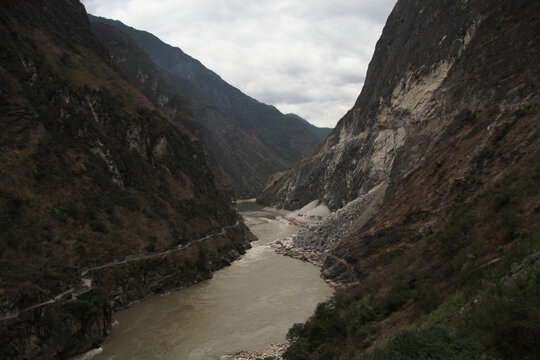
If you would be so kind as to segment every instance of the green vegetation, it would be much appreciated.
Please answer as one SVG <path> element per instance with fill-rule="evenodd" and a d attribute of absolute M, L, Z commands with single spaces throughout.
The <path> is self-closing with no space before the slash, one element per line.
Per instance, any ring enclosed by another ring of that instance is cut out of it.
<path fill-rule="evenodd" d="M 98 288 L 94 288 L 77 299 L 73 301 L 70 301 L 64 304 L 64 308 L 76 318 L 84 324 L 90 322 L 107 311 L 108 311 L 109 304 L 107 296 L 103 290 Z"/>
<path fill-rule="evenodd" d="M 430 360 L 434 359 L 445 360 L 478 360 L 485 359 L 485 354 L 481 345 L 474 340 L 461 336 L 451 336 L 445 329 L 439 328 L 421 330 L 409 329 L 400 331 L 385 344 L 371 353 L 363 354 L 356 359 L 361 360 Z"/>
<path fill-rule="evenodd" d="M 359 285 L 340 291 L 331 301 L 319 305 L 313 317 L 304 324 L 295 324 L 287 336 L 291 344 L 284 356 L 286 360 L 353 358 L 359 360 L 403 359 L 532 359 L 538 358 L 540 345 L 540 270 L 535 266 L 540 248 L 540 233 L 530 230 L 527 212 L 540 192 L 539 164 L 531 162 L 528 168 L 508 173 L 494 182 L 483 181 L 484 172 L 488 172 L 490 161 L 473 159 L 471 172 L 464 180 L 454 183 L 453 200 L 438 225 L 410 248 L 395 258 L 380 272 L 372 274 Z M 511 129 L 509 124 L 495 132 L 493 146 L 501 142 Z M 384 335 L 388 325 L 399 321 L 401 330 L 392 336 Z M 416 222 L 415 217 L 405 217 L 407 224 Z M 381 336 L 387 339 L 380 344 Z"/>
<path fill-rule="evenodd" d="M 155 250 L 155 246 L 157 239 L 155 236 L 150 236 L 149 238 L 149 242 L 147 246 L 145 247 L 146 251 L 151 252 Z"/>
<path fill-rule="evenodd" d="M 380 317 L 384 318 L 390 314 L 400 309 L 407 301 L 411 296 L 411 289 L 402 281 L 398 281 L 383 295 L 379 297 L 374 305 L 374 309 L 376 313 L 380 315 Z"/>
<path fill-rule="evenodd" d="M 540 272 L 539 268 L 534 268 L 512 281 L 502 282 L 491 288 L 480 297 L 477 303 L 473 303 L 470 310 L 458 320 L 458 327 L 469 332 L 486 346 L 493 358 L 516 359 L 524 359 L 529 357 L 540 349 Z"/>
<path fill-rule="evenodd" d="M 350 354 L 357 354 L 357 360 L 425 359 L 534 359 L 530 356 L 540 349 L 540 270 L 535 268 L 528 270 L 513 280 L 507 279 L 485 289 L 477 287 L 474 292 L 460 292 L 448 297 L 433 313 L 420 319 L 414 326 L 399 332 L 382 345 L 371 352 L 364 351 L 370 345 L 378 322 L 385 318 L 390 309 L 397 309 L 402 302 L 403 294 L 414 291 L 404 289 L 401 285 L 391 289 L 381 297 L 370 298 L 360 286 L 348 294 L 343 294 L 328 302 L 319 305 L 313 317 L 304 324 L 296 324 L 288 331 L 287 338 L 292 344 L 283 356 L 286 360 L 319 359 L 330 359 L 344 351 L 344 344 L 354 349 Z M 361 296 L 362 300 L 353 300 Z"/>
<path fill-rule="evenodd" d="M 0 271 L 4 302 L 8 303 L 16 300 L 18 307 L 29 306 L 41 299 L 63 292 L 78 280 L 76 276 L 80 268 L 96 265 L 135 253 L 176 246 L 179 242 L 199 238 L 234 221 L 235 215 L 229 208 L 224 195 L 216 190 L 201 158 L 192 156 L 199 153 L 199 145 L 157 112 L 125 109 L 117 96 L 120 91 L 112 86 L 76 86 L 65 81 L 41 84 L 38 88 L 49 89 L 57 100 L 33 98 L 25 108 L 38 108 L 50 112 L 50 116 L 41 114 L 38 122 L 32 116 L 3 122 L 2 143 L 5 150 L 0 156 L 0 161 L 3 165 L 0 178 Z M 157 140 L 165 136 L 175 146 L 168 158 L 148 159 L 128 147 L 120 134 L 126 134 L 126 128 L 140 127 L 145 131 L 140 135 L 150 150 Z M 123 182 L 122 187 L 114 181 L 107 164 L 100 155 L 94 152 L 97 143 L 103 144 L 111 161 L 116 164 Z M 93 109 L 104 123 L 96 124 L 86 101 L 94 102 Z M 79 66 L 77 56 L 67 50 L 75 67 Z M 70 103 L 60 109 L 54 104 L 65 103 L 65 96 L 70 96 Z M 57 118 L 60 112 L 66 114 L 65 118 Z M 63 259 L 58 264 L 50 259 Z M 54 78 L 52 73 L 43 79 Z M 44 132 L 39 135 L 33 133 L 37 130 Z M 25 157 L 19 157 L 18 152 L 23 152 Z M 173 169 L 172 173 L 161 169 Z"/>
<path fill-rule="evenodd" d="M 501 144 L 501 142 L 506 136 L 515 124 L 515 120 L 505 123 L 498 128 L 496 130 L 490 143 L 483 148 L 481 150 L 477 155 L 474 160 L 475 160 L 477 170 L 481 170 L 485 166 L 491 165 L 490 161 L 491 161 Z"/>

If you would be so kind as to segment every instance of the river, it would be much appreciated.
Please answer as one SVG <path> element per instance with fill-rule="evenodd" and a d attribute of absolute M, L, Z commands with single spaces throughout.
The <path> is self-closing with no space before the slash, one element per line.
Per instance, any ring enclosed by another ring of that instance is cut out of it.
<path fill-rule="evenodd" d="M 296 322 L 302 322 L 312 314 L 317 304 L 327 299 L 333 291 L 319 276 L 319 268 L 295 259 L 276 254 L 268 244 L 297 233 L 299 228 L 281 217 L 261 209 L 252 203 L 239 204 L 239 209 L 250 229 L 258 238 L 244 256 L 228 267 L 214 273 L 213 278 L 190 287 L 165 295 L 157 296 L 114 314 L 112 318 L 118 322 L 103 345 L 103 351 L 92 359 L 98 360 L 111 359 L 153 359 L 198 360 L 219 359 L 223 355 L 243 350 L 262 350 L 273 343 L 283 342 L 288 329 Z"/>

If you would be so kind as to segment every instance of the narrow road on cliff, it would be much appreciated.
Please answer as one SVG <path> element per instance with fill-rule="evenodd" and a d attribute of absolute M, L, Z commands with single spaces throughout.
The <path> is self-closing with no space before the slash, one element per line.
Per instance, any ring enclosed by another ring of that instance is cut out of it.
<path fill-rule="evenodd" d="M 320 277 L 320 269 L 308 263 L 277 254 L 271 246 L 274 242 L 295 235 L 300 228 L 281 216 L 254 205 L 239 206 L 238 211 L 244 218 L 251 232 L 258 238 L 251 243 L 251 248 L 230 265 L 214 272 L 212 278 L 193 286 L 162 296 L 153 296 L 146 300 L 114 314 L 113 321 L 118 321 L 118 326 L 113 327 L 112 333 L 102 346 L 103 351 L 92 360 L 126 359 L 133 360 L 159 359 L 164 360 L 176 360 L 221 359 L 223 355 L 268 348 L 272 344 L 283 343 L 289 328 L 295 323 L 305 321 L 313 312 L 318 304 L 328 298 L 334 291 Z"/>
<path fill-rule="evenodd" d="M 64 296 L 71 294 L 72 298 L 68 301 L 76 300 L 80 296 L 86 293 L 92 289 L 92 279 L 87 277 L 88 273 L 94 271 L 142 260 L 164 256 L 169 254 L 187 249 L 193 245 L 207 240 L 214 237 L 224 235 L 228 229 L 234 228 L 240 225 L 241 221 L 236 221 L 235 224 L 222 227 L 220 231 L 192 241 L 183 245 L 178 245 L 178 247 L 157 253 L 134 255 L 128 255 L 122 260 L 117 260 L 101 265 L 83 269 L 80 275 L 80 279 L 83 285 L 82 286 L 74 287 L 57 295 L 50 299 L 23 309 L 18 311 L 14 311 L 0 315 L 0 321 L 10 320 L 18 317 L 20 313 L 30 311 L 40 307 L 55 303 L 66 297 Z"/>
<path fill-rule="evenodd" d="M 195 244 L 200 242 L 205 241 L 213 237 L 224 235 L 228 229 L 236 227 L 241 223 L 238 220 L 234 225 L 230 225 L 223 227 L 219 233 L 211 234 L 199 239 L 190 242 L 184 245 L 178 245 L 178 247 L 161 252 L 157 253 L 136 255 L 130 255 L 126 256 L 123 260 L 118 261 L 114 261 L 101 265 L 85 269 L 81 273 L 81 277 L 86 276 L 88 272 L 89 272 L 127 263 L 135 261 L 143 260 L 156 257 L 160 257 L 175 252 L 186 249 Z"/>

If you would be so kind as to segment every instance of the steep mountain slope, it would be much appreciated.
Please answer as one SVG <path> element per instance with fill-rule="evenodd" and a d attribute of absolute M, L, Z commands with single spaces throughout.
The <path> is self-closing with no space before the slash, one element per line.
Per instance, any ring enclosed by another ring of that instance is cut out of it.
<path fill-rule="evenodd" d="M 258 138 L 247 132 L 230 116 L 221 111 L 200 93 L 191 82 L 173 75 L 157 67 L 148 56 L 138 45 L 129 34 L 119 28 L 97 20 L 92 23 L 93 31 L 109 50 L 114 63 L 126 76 L 133 83 L 151 99 L 155 104 L 168 113 L 175 116 L 178 101 L 185 96 L 186 101 L 192 106 L 196 122 L 183 125 L 195 131 L 199 134 L 209 153 L 209 158 L 216 169 L 227 177 L 227 182 L 232 182 L 235 195 L 239 197 L 252 197 L 270 175 L 283 169 L 289 164 L 261 142 Z M 176 121 L 185 121 L 181 118 Z"/>
<path fill-rule="evenodd" d="M 211 271 L 228 264 L 248 247 L 251 235 L 232 209 L 230 200 L 217 189 L 201 148 L 200 141 L 159 110 L 110 65 L 108 51 L 93 38 L 84 7 L 76 0 L 17 2 L 3 1 L 0 17 L 0 150 L 0 358 L 63 358 L 85 350 L 103 340 L 109 326 L 111 309 L 160 291 L 188 285 L 210 276 Z M 190 123 L 189 110 L 180 99 L 176 102 L 176 116 Z"/>
<path fill-rule="evenodd" d="M 400 2 L 393 11 L 378 43 L 361 93 L 354 106 L 340 121 L 319 152 L 301 161 L 284 174 L 273 179 L 259 198 L 261 203 L 296 209 L 316 199 L 322 200 L 334 211 L 388 179 L 396 183 L 418 164 L 448 127 L 468 114 L 495 104 L 514 105 L 530 101 L 527 97 L 538 85 L 536 78 L 527 75 L 534 63 L 534 46 L 528 42 L 536 42 L 534 22 L 522 25 L 523 29 L 510 29 L 505 32 L 491 30 L 482 37 L 476 35 L 479 29 L 493 26 L 484 20 L 493 13 L 484 2 L 461 3 L 457 6 L 437 3 L 413 6 L 407 2 Z M 517 31 L 522 31 L 528 40 L 522 41 L 517 38 Z M 515 5 L 526 9 L 530 4 L 520 2 Z M 512 51 L 521 54 L 518 58 L 509 55 Z M 503 51 L 507 56 L 499 57 L 497 51 Z M 469 11 L 473 7 L 479 11 Z"/>
<path fill-rule="evenodd" d="M 151 34 L 131 28 L 117 21 L 90 16 L 96 34 L 106 45 L 114 56 L 115 63 L 127 75 L 130 80 L 135 82 L 153 97 L 161 101 L 163 106 L 167 106 L 170 95 L 162 94 L 165 87 L 184 96 L 193 109 L 195 119 L 201 126 L 202 139 L 212 159 L 231 180 L 237 197 L 252 197 L 258 194 L 269 177 L 277 172 L 282 171 L 299 158 L 315 150 L 329 133 L 330 129 L 315 127 L 296 115 L 283 115 L 276 108 L 261 103 L 249 97 L 227 83 L 199 62 L 181 51 L 162 42 Z M 143 59 L 130 36 L 151 59 L 159 67 L 153 67 L 148 64 L 148 59 Z M 156 70 L 162 75 L 157 76 Z"/>
<path fill-rule="evenodd" d="M 307 157 L 270 183 L 261 201 L 295 209 L 313 199 L 325 200 L 336 211 L 320 223 L 307 229 L 294 241 L 296 245 L 325 251 L 327 256 L 323 266 L 323 276 L 338 283 L 352 285 L 340 291 L 332 301 L 320 305 L 314 317 L 305 324 L 295 326 L 288 335 L 292 342 L 285 359 L 422 359 L 441 358 L 464 359 L 535 359 L 539 356 L 540 290 L 540 169 L 538 162 L 540 151 L 540 67 L 539 62 L 540 4 L 529 1 L 431 1 L 400 0 L 390 15 L 368 71 L 366 83 L 353 109 L 342 119 L 319 153 Z"/>
<path fill-rule="evenodd" d="M 129 35 L 120 29 L 98 21 L 91 22 L 93 32 L 102 44 L 108 49 L 112 62 L 124 74 L 126 78 L 150 99 L 154 105 L 163 111 L 171 118 L 199 137 L 204 137 L 202 141 L 208 141 L 208 129 L 193 120 L 193 111 L 188 102 L 194 104 L 200 104 L 206 108 L 217 111 L 211 104 L 202 97 L 190 82 L 176 77 L 169 73 L 166 79 L 163 75 L 163 70 L 159 69 L 146 54 Z M 230 179 L 223 177 L 223 172 L 218 170 L 216 162 L 211 156 L 209 160 L 212 166 L 214 175 L 225 190 L 232 191 Z M 190 94 L 189 101 L 180 94 Z M 89 19 L 95 18 L 89 15 Z"/>

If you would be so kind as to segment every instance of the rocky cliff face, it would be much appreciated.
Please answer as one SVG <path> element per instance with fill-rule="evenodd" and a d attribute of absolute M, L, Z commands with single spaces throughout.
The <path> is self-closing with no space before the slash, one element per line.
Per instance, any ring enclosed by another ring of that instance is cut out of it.
<path fill-rule="evenodd" d="M 364 87 L 354 106 L 340 121 L 319 152 L 304 159 L 272 180 L 259 198 L 259 202 L 295 210 L 315 199 L 323 200 L 334 211 L 386 181 L 390 181 L 390 191 L 413 169 L 422 161 L 446 130 L 459 125 L 465 118 L 494 104 L 505 106 L 519 106 L 533 101 L 538 79 L 528 76 L 534 54 L 534 24 L 523 25 L 518 29 L 501 29 L 506 24 L 497 14 L 528 11 L 529 3 L 519 2 L 512 5 L 494 4 L 488 1 L 456 2 L 441 1 L 426 3 L 414 1 L 400 1 L 390 15 L 369 67 Z M 523 54 L 516 58 L 511 53 Z"/>
<path fill-rule="evenodd" d="M 128 77 L 134 83 L 161 107 L 175 107 L 174 98 L 179 94 L 186 99 L 193 110 L 194 118 L 198 125 L 203 142 L 213 162 L 232 183 L 235 195 L 240 198 L 254 197 L 258 194 L 270 176 L 285 169 L 293 162 L 316 149 L 331 130 L 318 128 L 297 116 L 292 114 L 284 115 L 273 107 L 260 103 L 244 94 L 224 81 L 220 77 L 180 50 L 164 43 L 151 34 L 134 29 L 116 21 L 90 16 L 94 31 L 111 52 L 114 62 Z"/>
<path fill-rule="evenodd" d="M 469 353 L 464 358 L 535 359 L 538 355 L 538 339 L 517 340 L 525 334 L 538 332 L 538 327 L 528 328 L 527 319 L 538 319 L 538 251 L 540 245 L 540 169 L 537 159 L 540 153 L 540 80 L 539 3 L 529 1 L 429 1 L 400 0 L 389 17 L 369 68 L 365 85 L 355 105 L 340 122 L 318 153 L 305 158 L 269 183 L 259 202 L 295 209 L 314 199 L 324 200 L 334 212 L 317 224 L 307 227 L 293 241 L 296 246 L 325 252 L 322 277 L 347 286 L 331 301 L 320 306 L 311 320 L 290 333 L 294 340 L 288 355 L 299 354 L 308 359 L 384 359 L 405 353 L 412 358 L 437 357 Z M 447 332 L 436 340 L 427 338 L 440 330 Z M 471 341 L 476 349 L 464 350 L 463 341 Z M 322 331 L 328 335 L 322 339 L 316 335 Z"/>
<path fill-rule="evenodd" d="M 441 150 L 441 144 L 479 118 L 488 118 L 483 124 L 488 130 L 478 137 L 478 146 L 469 149 L 471 159 L 497 128 L 512 120 L 512 112 L 537 106 L 538 100 L 538 68 L 534 59 L 539 50 L 534 46 L 537 23 L 518 17 L 521 11 L 530 13 L 531 4 L 525 1 L 505 5 L 484 1 L 451 3 L 442 1 L 425 4 L 413 1 L 400 1 L 390 15 L 369 67 L 365 85 L 355 105 L 339 123 L 319 152 L 305 158 L 272 180 L 258 199 L 261 203 L 291 209 L 298 208 L 315 199 L 323 200 L 333 210 L 340 209 L 319 224 L 303 230 L 295 240 L 297 245 L 327 251 L 336 243 L 361 229 L 409 178 L 416 171 L 426 165 L 426 159 Z"/>
<path fill-rule="evenodd" d="M 213 124 L 203 123 L 200 119 L 195 122 L 193 108 L 204 107 L 205 116 L 201 119 L 213 119 L 222 116 L 216 108 L 202 96 L 190 82 L 165 72 L 156 66 L 147 54 L 143 51 L 129 34 L 119 28 L 100 21 L 101 18 L 89 16 L 92 26 L 92 31 L 100 41 L 108 50 L 113 63 L 126 77 L 132 83 L 151 100 L 153 104 L 167 114 L 171 119 L 180 124 L 201 139 L 206 150 L 212 150 L 210 154 L 206 154 L 217 183 L 224 190 L 232 195 L 233 185 L 222 166 L 228 162 L 223 158 L 238 154 L 229 150 L 224 150 L 223 139 L 219 139 L 214 133 L 222 128 Z M 234 129 L 239 135 L 240 139 L 243 138 L 241 129 Z M 257 148 L 257 144 L 252 144 L 253 148 Z M 211 146 L 218 143 L 219 147 Z M 214 130 L 208 130 L 213 126 Z M 196 105 L 191 108 L 190 104 Z M 216 152 L 218 148 L 222 151 Z"/>
<path fill-rule="evenodd" d="M 172 114 L 161 111 L 115 69 L 105 48 L 94 38 L 83 5 L 73 0 L 19 2 L 3 2 L 0 17 L 0 332 L 2 338 L 0 358 L 63 358 L 85 350 L 103 339 L 110 321 L 111 299 L 118 306 L 163 290 L 184 286 L 209 276 L 211 271 L 226 265 L 248 247 L 251 236 L 243 224 L 239 223 L 229 198 L 217 188 L 198 139 L 171 118 Z M 179 98 L 174 115 L 186 124 L 191 123 L 189 110 Z M 142 273 L 146 280 L 133 289 L 133 278 Z M 103 269 L 90 272 L 83 277 L 84 269 L 105 265 Z M 129 260 L 130 271 L 119 265 L 124 260 Z"/>

